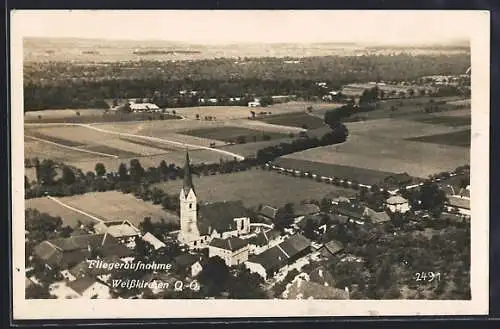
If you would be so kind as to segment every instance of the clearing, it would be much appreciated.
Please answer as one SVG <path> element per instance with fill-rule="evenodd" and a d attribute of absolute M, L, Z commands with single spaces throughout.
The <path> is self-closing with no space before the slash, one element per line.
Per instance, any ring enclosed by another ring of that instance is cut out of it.
<path fill-rule="evenodd" d="M 289 202 L 297 204 L 304 200 L 313 199 L 320 200 L 327 196 L 350 196 L 354 194 L 353 190 L 346 189 L 308 179 L 303 179 L 279 174 L 275 172 L 266 171 L 254 168 L 250 170 L 241 172 L 220 175 L 193 177 L 195 187 L 198 199 L 202 201 L 215 202 L 219 201 L 242 200 L 246 207 L 256 207 L 262 204 L 268 204 L 280 207 Z M 162 189 L 168 194 L 177 195 L 182 187 L 182 180 L 161 183 L 153 185 Z"/>

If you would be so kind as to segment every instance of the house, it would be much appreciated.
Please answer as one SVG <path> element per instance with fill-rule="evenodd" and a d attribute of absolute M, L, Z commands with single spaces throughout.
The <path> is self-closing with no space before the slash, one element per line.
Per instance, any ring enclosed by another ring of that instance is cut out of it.
<path fill-rule="evenodd" d="M 225 239 L 215 238 L 211 241 L 208 248 L 209 252 L 209 258 L 215 257 L 217 256 L 224 260 L 227 266 L 231 267 L 232 266 L 241 264 L 247 261 L 249 256 L 249 246 L 247 241 L 236 237 L 230 237 Z"/>
<path fill-rule="evenodd" d="M 329 220 L 329 216 L 324 214 L 313 214 L 311 215 L 307 215 L 301 218 L 296 224 L 299 229 L 303 230 L 306 228 L 308 221 L 312 222 L 312 225 L 316 231 L 318 229 L 323 225 L 327 223 L 326 222 Z"/>
<path fill-rule="evenodd" d="M 249 249 L 250 253 L 255 254 L 259 254 L 272 247 L 282 242 L 283 242 L 284 238 L 279 231 L 272 229 L 266 231 L 262 230 L 255 236 L 247 240 L 249 245 Z"/>
<path fill-rule="evenodd" d="M 333 257 L 334 256 L 340 256 L 345 248 L 341 242 L 335 240 L 331 240 L 323 245 L 319 250 L 322 257 L 329 258 Z"/>
<path fill-rule="evenodd" d="M 401 213 L 405 213 L 409 211 L 410 210 L 409 201 L 406 199 L 398 195 L 394 196 L 392 196 L 388 198 L 385 202 L 385 206 L 393 213 L 397 212 Z"/>
<path fill-rule="evenodd" d="M 180 230 L 178 236 L 179 243 L 194 249 L 200 249 L 207 248 L 210 242 L 214 238 L 225 239 L 229 237 L 245 235 L 250 233 L 250 223 L 249 212 L 243 205 L 242 201 L 228 201 L 209 203 L 205 203 L 198 205 L 197 198 L 193 182 L 191 169 L 188 152 L 186 155 L 186 161 L 184 169 L 184 176 L 183 185 L 179 196 L 180 206 Z"/>
<path fill-rule="evenodd" d="M 130 110 L 134 112 L 153 112 L 160 111 L 160 109 L 156 104 L 150 103 L 130 103 L 129 106 L 130 106 Z"/>
<path fill-rule="evenodd" d="M 194 254 L 185 253 L 178 256 L 173 259 L 174 267 L 176 269 L 177 273 L 181 273 L 185 275 L 189 275 L 191 277 L 196 277 L 201 271 L 203 269 L 202 264 L 202 260 L 200 256 L 192 255 Z"/>
<path fill-rule="evenodd" d="M 85 260 L 93 258 L 97 254 L 102 257 L 116 256 L 121 259 L 133 256 L 135 252 L 122 244 L 115 238 L 107 234 L 92 234 L 90 235 L 82 235 L 43 241 L 35 247 L 35 256 L 43 262 L 47 267 L 52 268 L 67 269 L 72 267 Z"/>
<path fill-rule="evenodd" d="M 386 222 L 391 221 L 391 217 L 389 215 L 386 211 L 382 211 L 378 212 L 369 208 L 366 208 L 366 216 L 370 219 L 372 223 L 382 223 Z"/>
<path fill-rule="evenodd" d="M 363 221 L 367 219 L 367 215 L 366 207 L 354 202 L 344 203 L 346 202 L 341 202 L 333 207 L 333 212 L 335 213 L 349 218 L 349 220 L 358 221 Z"/>
<path fill-rule="evenodd" d="M 271 205 L 263 205 L 261 209 L 258 214 L 258 218 L 263 221 L 269 223 L 273 223 L 275 220 L 278 212 L 278 208 L 270 206 Z"/>
<path fill-rule="evenodd" d="M 248 102 L 248 107 L 260 107 L 261 105 L 259 101 L 255 101 L 251 102 Z"/>
<path fill-rule="evenodd" d="M 93 278 L 88 276 L 85 276 L 80 278 L 73 281 L 67 283 L 67 285 L 75 294 L 77 299 L 78 298 L 98 299 L 105 298 L 110 298 L 110 288 L 104 284 L 99 282 Z"/>
<path fill-rule="evenodd" d="M 164 243 L 151 233 L 149 232 L 148 232 L 142 236 L 142 238 L 143 240 L 153 246 L 154 249 L 157 250 L 166 246 L 165 243 Z"/>
<path fill-rule="evenodd" d="M 286 266 L 294 263 L 295 261 L 309 253 L 311 249 L 311 242 L 301 234 L 295 234 L 277 245 L 257 255 L 252 256 L 244 265 L 252 272 L 259 274 L 265 280 L 273 275 L 281 269 Z"/>
<path fill-rule="evenodd" d="M 128 244 L 132 244 L 131 247 L 133 247 L 135 240 L 135 238 L 141 235 L 141 231 L 132 224 L 127 220 L 123 220 L 119 221 L 103 221 L 93 226 L 95 233 L 99 234 L 103 234 L 107 233 L 117 239 L 122 243 Z"/>

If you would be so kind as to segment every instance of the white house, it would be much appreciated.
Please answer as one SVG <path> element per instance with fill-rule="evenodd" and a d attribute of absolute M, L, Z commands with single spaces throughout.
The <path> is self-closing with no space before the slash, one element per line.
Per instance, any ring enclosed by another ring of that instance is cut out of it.
<path fill-rule="evenodd" d="M 150 103 L 130 103 L 129 105 L 131 110 L 135 112 L 153 112 L 160 111 L 160 109 L 156 104 Z"/>
<path fill-rule="evenodd" d="M 254 102 L 250 102 L 248 103 L 248 107 L 260 107 L 261 105 L 259 101 L 252 101 Z"/>
<path fill-rule="evenodd" d="M 145 241 L 154 247 L 155 251 L 156 250 L 166 246 L 165 243 L 164 243 L 155 236 L 149 232 L 148 232 L 141 238 Z"/>
<path fill-rule="evenodd" d="M 410 208 L 408 200 L 398 195 L 394 196 L 392 196 L 385 201 L 386 206 L 390 211 L 394 213 L 397 212 L 401 213 L 405 213 L 410 210 Z"/>
<path fill-rule="evenodd" d="M 232 238 L 223 239 L 215 238 L 210 242 L 209 247 L 209 257 L 211 258 L 217 256 L 223 259 L 228 267 L 241 264 L 247 261 L 249 256 L 249 247 L 247 241 L 244 240 L 237 237 L 230 237 Z"/>

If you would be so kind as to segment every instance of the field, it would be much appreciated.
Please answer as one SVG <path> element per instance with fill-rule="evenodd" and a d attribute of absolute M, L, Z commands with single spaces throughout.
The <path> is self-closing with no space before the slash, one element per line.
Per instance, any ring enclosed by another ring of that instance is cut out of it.
<path fill-rule="evenodd" d="M 348 179 L 369 185 L 376 184 L 394 173 L 356 167 L 347 165 L 341 165 L 311 161 L 302 159 L 298 159 L 285 156 L 277 159 L 274 164 L 284 168 L 298 170 L 328 177 L 338 177 L 344 179 Z"/>
<path fill-rule="evenodd" d="M 427 143 L 431 143 L 447 145 L 456 146 L 466 147 L 470 147 L 471 143 L 471 130 L 462 130 L 464 131 L 459 131 L 446 134 L 442 134 L 426 136 L 419 137 L 407 139 L 413 141 L 417 141 Z"/>
<path fill-rule="evenodd" d="M 231 143 L 232 142 L 237 142 L 238 138 L 244 138 L 247 142 L 258 141 L 263 141 L 266 134 L 272 140 L 286 137 L 289 135 L 274 132 L 272 133 L 261 130 L 254 130 L 240 127 L 236 127 L 224 126 L 225 127 L 209 128 L 205 128 L 193 130 L 185 132 L 185 134 L 204 138 L 223 141 Z"/>
<path fill-rule="evenodd" d="M 40 197 L 42 198 L 37 198 L 25 200 L 25 209 L 32 208 L 36 209 L 41 212 L 46 213 L 52 216 L 56 217 L 60 217 L 63 221 L 63 226 L 68 225 L 73 228 L 78 227 L 78 221 L 81 221 L 84 225 L 92 223 L 98 223 L 90 217 L 80 213 L 67 208 L 56 202 L 50 199 L 45 197 Z"/>
<path fill-rule="evenodd" d="M 125 158 L 106 158 L 102 157 L 98 159 L 78 159 L 70 161 L 63 161 L 67 164 L 79 168 L 85 172 L 90 171 L 94 171 L 95 164 L 99 162 L 104 164 L 110 171 L 117 171 L 120 164 L 124 163 L 128 165 L 132 159 L 138 159 L 144 168 L 153 167 L 158 167 L 161 161 L 165 160 L 168 164 L 172 163 L 178 166 L 183 166 L 185 161 L 185 150 L 179 150 L 158 155 L 148 156 L 141 156 Z M 226 155 L 203 149 L 189 151 L 191 162 L 195 164 L 204 163 L 210 163 L 219 162 L 220 159 L 227 160 L 232 160 L 233 156 Z"/>
<path fill-rule="evenodd" d="M 253 143 L 237 144 L 224 146 L 219 148 L 221 149 L 240 154 L 245 157 L 255 157 L 260 149 L 272 146 L 278 145 L 281 143 L 290 143 L 294 138 L 283 138 L 281 139 L 276 139 L 268 141 L 262 141 Z"/>
<path fill-rule="evenodd" d="M 242 200 L 245 206 L 250 207 L 255 207 L 261 204 L 269 204 L 279 207 L 288 202 L 297 203 L 307 199 L 315 199 L 320 200 L 328 195 L 335 196 L 341 195 L 348 196 L 352 195 L 354 191 L 306 179 L 301 179 L 283 175 L 274 172 L 264 171 L 257 169 L 253 169 L 248 171 L 222 175 L 194 177 L 194 183 L 199 200 L 213 202 L 219 201 Z M 167 193 L 176 195 L 180 190 L 182 183 L 181 181 L 169 181 L 153 185 L 162 189 Z"/>
<path fill-rule="evenodd" d="M 307 129 L 314 129 L 319 128 L 324 126 L 323 119 L 313 115 L 310 115 L 304 112 L 295 112 L 295 113 L 272 115 L 255 119 L 267 123 L 285 126 L 300 127 Z"/>
<path fill-rule="evenodd" d="M 420 122 L 434 124 L 440 124 L 455 127 L 466 126 L 471 125 L 471 117 L 455 116 L 447 116 L 441 115 L 443 116 L 430 116 L 423 118 L 419 118 L 411 119 Z"/>
<path fill-rule="evenodd" d="M 36 140 L 33 140 L 29 138 L 25 138 L 24 147 L 24 158 L 32 158 L 37 157 L 40 159 L 51 159 L 55 161 L 71 162 L 72 161 L 92 161 L 96 160 L 110 158 L 108 157 L 104 157 L 94 154 L 80 151 L 73 149 L 64 148 L 48 143 Z"/>
<path fill-rule="evenodd" d="M 162 120 L 180 119 L 180 117 L 173 115 L 162 113 L 127 113 L 117 112 L 101 109 L 59 109 L 52 110 L 30 111 L 24 113 L 24 123 L 87 123 L 110 122 L 121 122 L 145 120 Z"/>
<path fill-rule="evenodd" d="M 98 192 L 59 198 L 60 201 L 67 205 L 104 220 L 128 220 L 137 227 L 143 221 L 144 217 L 150 217 L 154 221 L 158 221 L 162 218 L 168 221 L 178 221 L 177 216 L 165 211 L 159 206 L 136 198 L 131 194 L 126 194 L 116 191 L 109 191 L 105 192 Z"/>

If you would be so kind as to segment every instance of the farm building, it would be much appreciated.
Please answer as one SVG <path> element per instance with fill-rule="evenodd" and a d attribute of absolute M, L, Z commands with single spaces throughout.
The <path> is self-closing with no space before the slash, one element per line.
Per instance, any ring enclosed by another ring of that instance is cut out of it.
<path fill-rule="evenodd" d="M 300 204 L 295 206 L 294 209 L 294 213 L 296 217 L 302 216 L 306 216 L 318 214 L 320 210 L 319 206 L 309 203 L 303 203 L 305 204 Z"/>
<path fill-rule="evenodd" d="M 47 266 L 51 268 L 55 266 L 62 269 L 66 269 L 72 267 L 85 260 L 91 258 L 94 250 L 98 250 L 102 257 L 116 256 L 121 259 L 133 256 L 134 251 L 121 244 L 117 239 L 107 234 L 94 234 L 88 235 L 73 236 L 68 238 L 62 238 L 44 241 L 35 247 L 35 256 L 39 259 Z"/>
<path fill-rule="evenodd" d="M 250 257 L 245 265 L 250 271 L 258 274 L 266 280 L 268 278 L 272 276 L 282 268 L 293 263 L 300 258 L 308 254 L 311 249 L 311 242 L 301 234 L 295 234 L 277 245 L 267 250 L 260 254 Z"/>
<path fill-rule="evenodd" d="M 273 223 L 276 218 L 277 212 L 278 214 L 278 209 L 269 205 L 263 205 L 261 209 L 258 214 L 258 218 L 263 221 Z"/>
<path fill-rule="evenodd" d="M 385 202 L 386 207 L 393 213 L 397 212 L 401 213 L 405 213 L 409 211 L 410 210 L 409 201 L 406 199 L 398 195 L 394 196 L 392 196 L 388 198 Z"/>
<path fill-rule="evenodd" d="M 470 204 L 470 198 L 457 196 L 448 196 L 448 200 L 446 203 L 446 207 L 447 211 L 453 212 L 457 212 L 464 215 L 469 216 L 471 215 Z"/>
<path fill-rule="evenodd" d="M 229 237 L 242 235 L 250 233 L 250 220 L 248 211 L 243 205 L 242 201 L 227 201 L 202 204 L 198 206 L 194 187 L 192 177 L 191 167 L 188 153 L 186 153 L 186 161 L 184 169 L 184 180 L 180 195 L 180 220 L 181 228 L 177 238 L 180 243 L 196 249 L 207 248 L 213 238 L 218 238 L 225 239 Z"/>
<path fill-rule="evenodd" d="M 247 241 L 236 237 L 230 237 L 225 239 L 215 238 L 211 241 L 208 248 L 209 252 L 209 258 L 218 256 L 218 257 L 222 258 L 229 267 L 241 264 L 248 260 L 249 252 L 249 246 Z"/>
<path fill-rule="evenodd" d="M 155 112 L 160 110 L 160 109 L 156 104 L 150 103 L 130 103 L 129 106 L 130 106 L 130 110 L 134 112 Z"/>
<path fill-rule="evenodd" d="M 132 244 L 135 242 L 135 238 L 141 235 L 141 231 L 128 221 L 124 220 L 125 221 L 109 221 L 101 222 L 93 226 L 96 234 L 103 234 L 107 233 L 120 241 L 121 243 Z"/>

